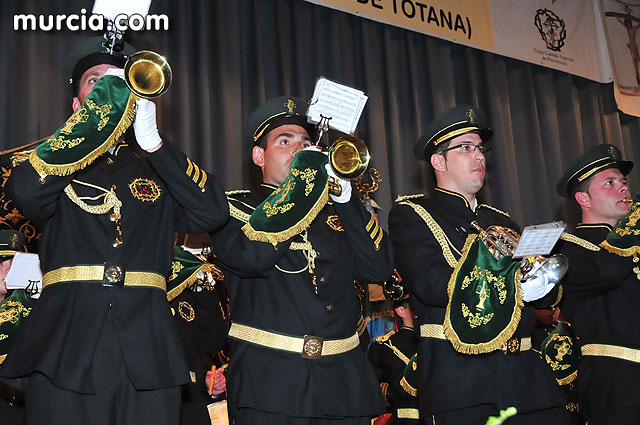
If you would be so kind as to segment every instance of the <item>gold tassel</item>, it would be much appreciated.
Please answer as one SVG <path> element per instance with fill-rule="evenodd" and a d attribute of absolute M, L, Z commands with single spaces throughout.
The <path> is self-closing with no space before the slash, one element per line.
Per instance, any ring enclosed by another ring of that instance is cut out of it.
<path fill-rule="evenodd" d="M 321 195 L 314 205 L 309 211 L 305 217 L 292 226 L 285 230 L 278 232 L 273 232 L 259 231 L 254 229 L 248 221 L 242 228 L 247 238 L 253 241 L 268 242 L 275 246 L 278 242 L 283 242 L 301 233 L 308 228 L 317 215 L 324 207 L 328 201 L 329 197 L 328 190 L 328 181 Z"/>
<path fill-rule="evenodd" d="M 38 156 L 35 148 L 29 156 L 29 161 L 38 174 L 41 176 L 51 175 L 62 176 L 70 175 L 88 166 L 107 151 L 122 135 L 128 129 L 135 119 L 136 113 L 136 103 L 137 96 L 132 93 L 129 97 L 125 110 L 120 120 L 111 135 L 99 146 L 81 159 L 72 163 L 64 164 L 49 164 Z"/>
<path fill-rule="evenodd" d="M 557 381 L 559 385 L 566 385 L 572 383 L 577 378 L 578 372 L 577 370 L 570 375 L 564 378 L 560 379 L 556 378 Z"/>
<path fill-rule="evenodd" d="M 603 248 L 609 252 L 621 256 L 625 257 L 629 257 L 635 255 L 640 254 L 640 246 L 634 246 L 627 248 L 621 248 L 615 247 L 610 244 L 606 240 L 599 244 Z"/>
<path fill-rule="evenodd" d="M 219 269 L 214 265 L 208 263 L 204 263 L 179 285 L 167 292 L 167 301 L 171 301 L 179 295 L 186 289 L 198 280 L 197 273 L 201 271 L 205 273 L 209 272 L 214 273 L 218 273 Z"/>
<path fill-rule="evenodd" d="M 400 382 L 401 387 L 409 394 L 414 397 L 417 397 L 417 389 L 413 387 L 409 384 L 404 376 L 403 376 Z"/>

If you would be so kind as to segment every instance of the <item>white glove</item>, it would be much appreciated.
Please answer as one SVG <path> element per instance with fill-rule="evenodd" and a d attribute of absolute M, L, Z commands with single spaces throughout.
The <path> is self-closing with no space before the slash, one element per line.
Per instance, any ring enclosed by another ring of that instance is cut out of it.
<path fill-rule="evenodd" d="M 109 68 L 105 74 L 106 75 L 113 75 L 121 78 L 124 80 L 125 78 L 124 73 L 124 69 L 120 68 Z"/>
<path fill-rule="evenodd" d="M 133 125 L 135 136 L 140 147 L 145 151 L 152 152 L 156 150 L 162 142 L 162 140 L 158 132 L 156 121 L 156 107 L 154 103 L 146 99 L 139 99 L 136 101 L 137 107 L 137 111 L 135 120 Z"/>
<path fill-rule="evenodd" d="M 521 282 L 522 296 L 523 301 L 526 302 L 534 301 L 540 299 L 546 295 L 555 287 L 555 283 L 549 283 L 547 276 L 544 275 L 533 278 L 530 278 L 523 282 Z"/>
<path fill-rule="evenodd" d="M 341 189 L 341 194 L 338 196 L 331 194 L 330 195 L 331 200 L 336 203 L 346 203 L 350 200 L 352 191 L 351 182 L 348 180 L 343 179 L 337 176 L 331 167 L 331 166 L 328 162 L 325 166 L 329 177 L 329 179 L 334 179 L 340 185 Z"/>

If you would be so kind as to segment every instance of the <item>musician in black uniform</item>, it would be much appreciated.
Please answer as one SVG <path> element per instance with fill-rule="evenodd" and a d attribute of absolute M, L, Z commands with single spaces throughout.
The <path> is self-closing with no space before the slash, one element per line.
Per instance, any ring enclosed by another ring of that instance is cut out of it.
<path fill-rule="evenodd" d="M 377 337 L 374 343 L 370 346 L 368 356 L 373 366 L 380 383 L 380 387 L 394 417 L 393 423 L 399 425 L 417 425 L 419 421 L 416 395 L 411 393 L 409 388 L 403 387 L 401 383 L 405 369 L 411 358 L 416 353 L 418 342 L 418 337 L 414 329 L 414 316 L 408 291 L 405 296 L 393 303 L 399 329 Z"/>
<path fill-rule="evenodd" d="M 578 389 L 580 401 L 580 410 L 590 425 L 615 424 L 615 425 L 640 424 L 640 398 L 637 394 L 636 384 L 640 381 L 640 315 L 640 283 L 638 273 L 632 271 L 637 264 L 630 258 L 611 253 L 599 246 L 628 210 L 630 194 L 626 176 L 633 167 L 633 162 L 623 160 L 620 151 L 612 145 L 600 144 L 587 151 L 569 167 L 558 183 L 557 190 L 560 195 L 577 202 L 581 211 L 581 221 L 570 234 L 563 234 L 558 250 L 569 257 L 569 269 L 562 282 L 564 293 L 562 311 L 569 321 L 581 347 L 582 356 L 578 368 Z"/>
<path fill-rule="evenodd" d="M 72 118 L 51 137 L 36 149 L 27 162 L 15 168 L 4 189 L 20 210 L 42 228 L 39 252 L 44 279 L 42 296 L 16 339 L 1 372 L 8 382 L 25 389 L 27 400 L 27 420 L 31 423 L 66 424 L 178 424 L 181 384 L 189 381 L 188 371 L 167 300 L 165 278 L 170 270 L 174 232 L 197 233 L 219 227 L 228 219 L 228 206 L 222 190 L 216 179 L 199 168 L 172 144 L 158 135 L 154 103 L 139 99 L 133 127 L 136 142 L 146 152 L 138 154 L 120 135 L 133 118 L 135 100 L 126 93 L 126 108 L 118 107 L 121 97 L 116 94 L 128 89 L 117 75 L 124 61 L 122 56 L 108 54 L 104 40 L 95 37 L 79 45 L 67 58 L 68 80 L 74 93 Z M 129 53 L 134 50 L 127 44 L 124 50 Z"/>
<path fill-rule="evenodd" d="M 509 424 L 533 424 L 564 423 L 563 399 L 547 366 L 531 348 L 530 336 L 534 321 L 534 308 L 527 305 L 522 309 L 519 324 L 507 347 L 482 354 L 466 354 L 456 351 L 443 332 L 445 311 L 449 301 L 447 287 L 468 235 L 474 232 L 470 225 L 475 219 L 484 230 L 492 224 L 518 229 L 507 213 L 478 201 L 476 195 L 483 185 L 486 172 L 485 154 L 489 149 L 488 142 L 494 132 L 487 127 L 483 113 L 473 106 L 459 106 L 446 112 L 431 123 L 415 147 L 415 156 L 430 163 L 436 175 L 437 186 L 429 199 L 423 195 L 400 197 L 390 214 L 390 233 L 396 253 L 396 262 L 399 273 L 410 288 L 421 336 L 418 348 L 418 394 L 420 415 L 427 424 L 484 424 L 489 415 L 497 416 L 499 409 L 515 406 L 520 414 L 505 422 Z M 523 301 L 535 300 L 545 295 L 548 286 L 534 288 L 523 285 Z"/>
<path fill-rule="evenodd" d="M 31 310 L 36 301 L 23 289 L 16 289 L 9 292 L 6 286 L 6 278 L 11 268 L 15 254 L 24 249 L 25 237 L 23 233 L 13 230 L 0 230 L 0 370 L 9 350 L 21 326 L 28 317 Z M 0 425 L 18 425 L 26 423 L 24 400 L 24 395 L 14 388 L 0 382 Z"/>
<path fill-rule="evenodd" d="M 392 275 L 392 253 L 389 239 L 356 196 L 352 196 L 349 181 L 339 180 L 342 190 L 340 197 L 331 195 L 331 201 L 323 207 L 309 225 L 284 241 L 274 244 L 249 239 L 242 229 L 258 206 L 288 178 L 291 162 L 304 154 L 323 155 L 317 152 L 300 152 L 304 147 L 311 147 L 314 130 L 304 116 L 306 102 L 298 98 L 280 97 L 267 101 L 252 113 L 246 126 L 247 142 L 254 163 L 262 169 L 263 184 L 249 191 L 229 192 L 231 221 L 212 236 L 213 249 L 225 268 L 225 280 L 229 293 L 231 317 L 231 360 L 227 377 L 230 416 L 235 416 L 235 424 L 370 424 L 370 418 L 383 412 L 384 408 L 375 375 L 363 351 L 358 348 L 357 322 L 361 312 L 353 285 L 354 280 L 380 282 Z"/>

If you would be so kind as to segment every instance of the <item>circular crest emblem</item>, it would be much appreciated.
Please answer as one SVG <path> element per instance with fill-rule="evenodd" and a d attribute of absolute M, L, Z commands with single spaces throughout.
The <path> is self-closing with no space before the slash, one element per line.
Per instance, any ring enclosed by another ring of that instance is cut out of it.
<path fill-rule="evenodd" d="M 158 184 L 154 181 L 150 179 L 141 178 L 137 178 L 129 183 L 129 188 L 132 194 L 135 198 L 140 200 L 144 202 L 155 202 L 161 195 L 162 190 Z"/>
<path fill-rule="evenodd" d="M 538 9 L 534 19 L 534 23 L 547 47 L 550 50 L 559 52 L 564 45 L 567 34 L 564 21 L 552 11 L 547 9 Z"/>

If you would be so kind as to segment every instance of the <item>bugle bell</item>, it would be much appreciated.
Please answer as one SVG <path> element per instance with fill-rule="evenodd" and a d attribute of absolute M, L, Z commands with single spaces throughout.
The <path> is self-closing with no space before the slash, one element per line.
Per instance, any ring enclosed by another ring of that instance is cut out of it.
<path fill-rule="evenodd" d="M 566 273 L 568 269 L 568 258 L 563 254 L 555 254 L 547 258 L 541 255 L 523 258 L 520 265 L 520 269 L 523 274 L 521 282 L 534 279 L 538 277 L 546 277 L 548 284 L 556 284 Z M 518 244 L 520 236 L 517 232 L 509 228 L 500 226 L 490 226 L 485 230 L 481 228 L 477 221 L 473 221 L 470 226 L 479 233 L 482 241 L 497 260 L 505 256 L 512 255 Z"/>
<path fill-rule="evenodd" d="M 333 170 L 340 178 L 347 179 L 353 179 L 358 177 L 363 174 L 370 162 L 370 155 L 368 149 L 363 141 L 358 138 L 350 136 L 340 136 L 329 148 L 329 162 Z"/>
<path fill-rule="evenodd" d="M 146 50 L 142 50 L 137 52 L 129 57 L 126 62 L 124 68 L 125 80 L 127 85 L 132 92 L 140 97 L 149 99 L 161 96 L 169 89 L 172 81 L 172 70 L 166 59 L 161 55 L 155 52 Z"/>

